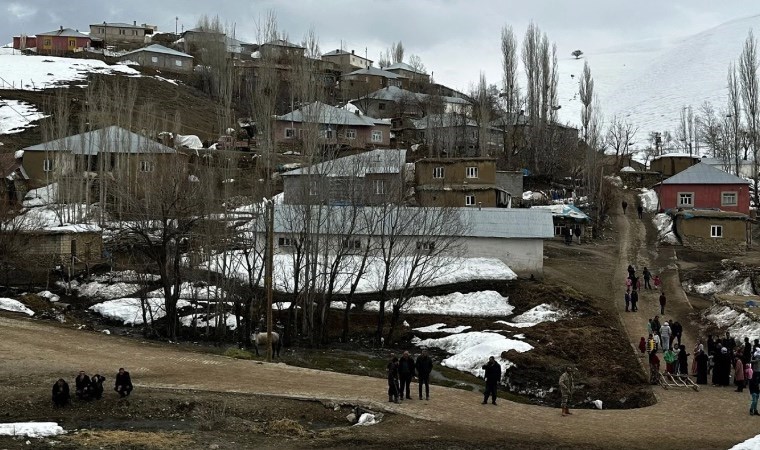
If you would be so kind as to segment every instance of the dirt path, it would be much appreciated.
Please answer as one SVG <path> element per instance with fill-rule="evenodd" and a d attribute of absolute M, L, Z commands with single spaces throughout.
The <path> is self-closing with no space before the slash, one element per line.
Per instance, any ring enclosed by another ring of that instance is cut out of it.
<path fill-rule="evenodd" d="M 89 371 L 111 374 L 120 366 L 128 367 L 138 388 L 134 395 L 140 395 L 139 386 L 173 389 L 186 389 L 259 394 L 297 398 L 336 400 L 404 414 L 411 421 L 420 419 L 483 431 L 484 436 L 503 436 L 522 441 L 556 446 L 596 448 L 652 448 L 651 439 L 656 438 L 658 447 L 727 448 L 758 433 L 759 420 L 745 415 L 748 394 L 737 394 L 728 389 L 707 387 L 700 392 L 675 389 L 667 391 L 655 388 L 659 402 L 652 407 L 629 410 L 575 410 L 573 417 L 561 417 L 558 409 L 502 401 L 498 407 L 480 404 L 481 397 L 475 393 L 433 386 L 431 402 L 409 401 L 401 405 L 385 403 L 386 381 L 379 379 L 234 359 L 186 350 L 170 345 L 75 330 L 49 323 L 0 314 L 0 380 L 12 380 L 31 374 L 39 381 L 39 396 L 47 396 L 53 380 L 60 376 L 72 377 L 84 364 Z M 634 347 L 646 327 L 646 319 L 658 312 L 657 297 L 652 291 L 644 293 L 638 313 L 625 313 L 622 305 L 627 263 L 632 260 L 638 268 L 651 263 L 657 271 L 668 258 L 645 246 L 646 231 L 644 223 L 630 215 L 612 214 L 619 233 L 619 263 L 617 268 L 598 268 L 598 274 L 621 288 L 609 296 L 618 302 L 623 323 Z M 690 308 L 673 269 L 664 271 L 666 292 L 670 300 L 667 316 L 685 322 Z M 692 330 L 687 328 L 683 337 L 688 349 L 694 341 Z M 650 435 L 648 424 L 667 424 L 666 430 L 660 427 Z M 11 382 L 1 389 L 14 389 Z M 387 432 L 398 434 L 398 427 Z"/>

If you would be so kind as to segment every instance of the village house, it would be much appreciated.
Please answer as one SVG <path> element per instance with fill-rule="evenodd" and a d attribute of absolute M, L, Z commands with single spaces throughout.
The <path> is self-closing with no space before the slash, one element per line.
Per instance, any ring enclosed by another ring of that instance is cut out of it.
<path fill-rule="evenodd" d="M 132 24 L 116 22 L 105 22 L 90 25 L 90 36 L 100 39 L 103 43 L 103 47 L 132 48 L 139 47 L 150 41 L 151 36 L 157 31 L 157 26 L 144 24 L 138 25 L 135 20 Z"/>
<path fill-rule="evenodd" d="M 22 164 L 22 158 L 23 152 L 19 151 L 13 153 L 0 153 L 0 192 L 0 205 L 6 203 L 10 205 L 14 205 L 21 202 L 28 188 L 28 182 L 29 178 Z"/>
<path fill-rule="evenodd" d="M 429 74 L 417 69 L 406 63 L 398 62 L 382 69 L 396 74 L 405 77 L 410 83 L 418 85 L 423 85 L 430 82 L 430 78 Z"/>
<path fill-rule="evenodd" d="M 342 74 L 348 73 L 360 69 L 369 69 L 372 65 L 373 61 L 371 60 L 356 54 L 354 50 L 348 51 L 340 49 L 337 49 L 321 55 L 322 60 L 332 62 Z"/>
<path fill-rule="evenodd" d="M 693 156 L 687 153 L 669 153 L 654 157 L 650 163 L 650 170 L 654 172 L 659 172 L 664 177 L 670 177 L 679 173 L 700 162 L 700 158 L 697 156 Z"/>
<path fill-rule="evenodd" d="M 748 182 L 741 178 L 723 171 L 707 164 L 698 163 L 659 183 L 654 187 L 659 197 L 661 209 L 705 209 L 710 208 L 741 213 L 748 216 L 750 207 Z"/>
<path fill-rule="evenodd" d="M 464 114 L 468 112 L 471 106 L 470 102 L 463 98 L 443 96 L 431 96 L 426 94 L 414 92 L 395 86 L 388 86 L 350 102 L 368 116 L 380 118 L 423 118 L 426 114 L 443 113 L 455 113 Z"/>
<path fill-rule="evenodd" d="M 510 201 L 510 194 L 496 186 L 496 160 L 492 158 L 470 157 L 471 158 L 424 158 L 415 162 L 415 188 L 417 204 L 423 207 L 474 207 L 487 208 L 508 206 Z"/>
<path fill-rule="evenodd" d="M 729 173 L 737 174 L 742 177 L 748 179 L 753 177 L 754 166 L 753 161 L 740 159 L 736 160 L 732 160 L 720 158 L 712 158 L 704 156 L 701 159 L 701 163 L 707 164 Z"/>
<path fill-rule="evenodd" d="M 260 52 L 256 57 L 269 58 L 274 61 L 292 60 L 296 60 L 304 57 L 305 51 L 304 47 L 282 39 L 276 39 L 260 45 L 253 45 L 252 48 L 255 52 Z"/>
<path fill-rule="evenodd" d="M 212 46 L 222 46 L 229 56 L 235 59 L 251 59 L 252 55 L 257 45 L 240 40 L 217 31 L 205 29 L 201 27 L 184 31 L 180 40 L 183 44 L 185 53 L 193 54 L 200 53 L 202 49 L 213 50 Z"/>
<path fill-rule="evenodd" d="M 193 58 L 191 55 L 156 44 L 155 44 L 123 54 L 118 60 L 122 62 L 132 61 L 137 62 L 140 66 L 175 72 L 191 73 L 193 70 Z"/>
<path fill-rule="evenodd" d="M 461 240 L 461 251 L 454 255 L 467 258 L 492 258 L 502 261 L 521 277 L 542 277 L 544 256 L 543 252 L 544 240 L 553 238 L 553 229 L 551 213 L 545 210 L 518 208 L 454 208 L 445 212 L 453 215 L 462 226 L 457 228 L 458 236 Z M 327 219 L 318 233 L 320 237 L 343 237 L 347 231 L 346 217 L 356 217 L 361 222 L 351 227 L 351 235 L 347 240 L 353 251 L 360 251 L 366 243 L 380 239 L 376 224 L 388 220 L 388 214 L 407 214 L 411 217 L 420 216 L 422 208 L 404 207 L 389 210 L 381 207 L 364 207 L 356 214 L 349 210 L 350 206 L 333 206 L 321 209 L 321 216 Z M 275 253 L 291 253 L 295 251 L 297 241 L 302 238 L 304 231 L 304 208 L 297 205 L 276 205 L 275 210 L 274 227 Z M 416 234 L 413 227 L 404 227 L 403 238 L 415 240 L 417 251 L 425 252 L 434 243 L 428 235 Z"/>
<path fill-rule="evenodd" d="M 80 52 L 89 47 L 98 47 L 103 44 L 100 39 L 92 37 L 77 30 L 69 28 L 65 28 L 61 26 L 58 30 L 43 33 L 39 33 L 35 36 L 14 36 L 13 41 L 13 49 L 31 49 L 36 48 L 37 53 L 41 54 L 56 55 L 60 55 L 68 53 Z"/>
<path fill-rule="evenodd" d="M 289 113 L 276 117 L 274 129 L 275 143 L 279 145 L 284 145 L 302 142 L 306 139 L 312 139 L 324 147 L 345 148 L 359 148 L 388 147 L 390 143 L 390 121 L 366 116 L 319 102 L 313 102 Z M 308 135 L 313 132 L 315 136 Z"/>
<path fill-rule="evenodd" d="M 505 171 L 497 170 L 496 172 L 495 183 L 497 188 L 507 193 L 513 204 L 521 201 L 524 188 L 523 189 L 524 175 L 522 171 Z"/>
<path fill-rule="evenodd" d="M 728 254 L 746 251 L 752 243 L 752 221 L 748 215 L 737 212 L 731 212 L 715 210 L 708 210 L 693 209 L 673 212 L 673 231 L 684 246 L 695 250 Z"/>
<path fill-rule="evenodd" d="M 577 239 L 577 236 L 582 236 L 586 234 L 586 227 L 591 221 L 590 217 L 575 206 L 571 204 L 555 204 L 553 205 L 534 205 L 530 209 L 544 209 L 549 210 L 552 214 L 554 229 L 554 235 L 557 237 L 564 237 L 572 231 L 572 236 Z"/>
<path fill-rule="evenodd" d="M 108 175 L 105 180 L 113 179 L 115 175 L 128 177 L 131 182 L 142 184 L 150 180 L 158 165 L 169 164 L 176 164 L 175 157 L 176 151 L 146 137 L 117 126 L 112 126 L 58 139 L 24 148 L 22 159 L 22 166 L 28 175 L 32 187 L 48 185 L 54 182 L 59 182 L 59 202 L 66 203 L 71 201 L 72 192 L 84 183 L 89 183 L 94 190 L 99 184 L 99 177 Z"/>
<path fill-rule="evenodd" d="M 469 156 L 487 156 L 497 154 L 503 146 L 501 131 L 493 127 L 487 127 L 487 135 L 483 137 L 486 149 L 485 154 L 481 154 L 480 141 L 481 129 L 476 121 L 463 114 L 449 113 L 442 114 L 431 114 L 419 119 L 412 120 L 411 124 L 415 133 L 414 139 L 418 142 L 423 143 L 435 155 L 456 157 Z"/>
<path fill-rule="evenodd" d="M 397 201 L 403 196 L 404 178 L 404 170 L 406 158 L 406 150 L 379 149 L 322 162 L 314 165 L 282 173 L 284 197 L 283 202 L 287 204 L 373 205 Z"/>
<path fill-rule="evenodd" d="M 394 86 L 402 88 L 406 87 L 406 78 L 400 75 L 374 67 L 368 67 L 368 68 L 356 70 L 347 74 L 342 75 L 340 82 L 340 88 L 343 98 L 347 100 L 360 98 L 366 96 L 375 91 L 390 86 Z"/>

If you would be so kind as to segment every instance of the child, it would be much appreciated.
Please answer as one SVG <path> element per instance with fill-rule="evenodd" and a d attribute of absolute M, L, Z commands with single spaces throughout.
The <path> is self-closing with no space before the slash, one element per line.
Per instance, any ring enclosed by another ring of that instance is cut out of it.
<path fill-rule="evenodd" d="M 642 336 L 639 343 L 639 349 L 641 353 L 642 357 L 643 357 L 646 351 L 646 342 L 645 337 Z"/>
<path fill-rule="evenodd" d="M 661 280 L 659 276 L 660 275 L 655 275 L 653 279 L 654 285 L 655 290 L 658 290 L 661 284 Z"/>

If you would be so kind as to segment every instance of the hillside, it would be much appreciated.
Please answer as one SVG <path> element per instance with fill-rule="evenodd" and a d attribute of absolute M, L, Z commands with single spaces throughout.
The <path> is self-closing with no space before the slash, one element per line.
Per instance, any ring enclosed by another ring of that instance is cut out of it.
<path fill-rule="evenodd" d="M 738 58 L 748 31 L 760 26 L 760 16 L 752 16 L 731 21 L 688 37 L 672 40 L 660 40 L 654 39 L 636 42 L 599 51 L 589 51 L 583 56 L 590 64 L 604 116 L 609 119 L 614 115 L 625 118 L 640 128 L 638 139 L 640 143 L 650 131 L 676 130 L 682 107 L 690 105 L 696 110 L 707 100 L 717 108 L 724 106 L 726 91 L 726 76 L 729 64 Z M 584 59 L 576 60 L 570 57 L 559 59 L 561 120 L 575 124 L 579 122 L 581 105 L 576 95 L 579 77 L 582 72 Z"/>

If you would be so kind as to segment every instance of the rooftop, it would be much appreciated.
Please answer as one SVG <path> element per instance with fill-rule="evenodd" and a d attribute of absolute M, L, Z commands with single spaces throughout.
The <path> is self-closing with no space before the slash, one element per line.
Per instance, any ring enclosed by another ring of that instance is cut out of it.
<path fill-rule="evenodd" d="M 543 205 L 533 206 L 529 209 L 541 209 L 550 211 L 553 217 L 569 218 L 577 220 L 575 221 L 585 222 L 590 221 L 590 217 L 575 206 L 570 204 L 556 204 L 554 205 Z"/>
<path fill-rule="evenodd" d="M 373 92 L 361 99 L 357 99 L 352 101 L 359 101 L 365 98 L 388 101 L 400 101 L 406 99 L 412 99 L 421 102 L 427 101 L 430 96 L 427 94 L 413 92 L 396 86 L 389 86 Z M 460 104 L 467 105 L 470 103 L 465 99 L 456 97 L 440 96 L 439 98 L 445 103 Z"/>
<path fill-rule="evenodd" d="M 142 52 L 158 53 L 173 56 L 189 58 L 193 58 L 191 55 L 169 48 L 163 46 L 158 44 L 154 44 L 135 50 L 126 53 L 122 55 L 122 57 Z"/>
<path fill-rule="evenodd" d="M 750 220 L 750 217 L 745 214 L 737 212 L 724 211 L 716 209 L 689 209 L 687 210 L 678 211 L 673 214 L 677 217 L 680 217 L 686 220 L 694 218 L 717 218 L 741 220 Z"/>
<path fill-rule="evenodd" d="M 101 153 L 128 153 L 132 154 L 151 153 L 175 153 L 174 149 L 163 145 L 146 137 L 117 126 L 110 126 L 104 128 L 62 138 L 24 148 L 23 151 L 69 151 L 74 154 L 89 155 L 95 155 Z"/>
<path fill-rule="evenodd" d="M 698 163 L 663 181 L 662 185 L 693 184 L 748 184 L 748 181 L 724 171 L 711 165 L 702 163 Z"/>
<path fill-rule="evenodd" d="M 402 62 L 398 62 L 400 63 L 395 63 L 387 67 L 382 68 L 387 71 L 398 70 L 403 70 L 419 74 L 426 75 L 427 74 L 416 69 L 409 64 Z"/>
<path fill-rule="evenodd" d="M 339 108 L 320 102 L 314 102 L 289 113 L 276 117 L 277 120 L 296 122 L 306 122 L 336 125 L 363 126 L 374 126 L 377 124 L 385 124 L 390 125 L 390 121 L 368 117 L 351 112 L 343 108 Z"/>
<path fill-rule="evenodd" d="M 90 24 L 91 27 L 104 26 L 108 27 L 129 28 L 141 29 L 145 28 L 147 29 L 151 29 L 153 28 L 145 24 L 139 25 L 135 23 L 109 22 L 98 23 Z"/>
<path fill-rule="evenodd" d="M 407 78 L 395 73 L 374 67 L 370 67 L 368 68 L 360 69 L 349 73 L 344 76 L 359 75 L 364 75 L 379 76 L 390 79 Z"/>
<path fill-rule="evenodd" d="M 656 156 L 651 160 L 654 161 L 665 158 L 687 158 L 696 159 L 694 160 L 700 159 L 699 156 L 692 155 L 688 153 L 678 152 L 671 152 L 673 153 L 668 153 Z"/>
<path fill-rule="evenodd" d="M 69 28 L 63 28 L 48 32 L 35 34 L 38 36 L 54 36 L 69 37 L 90 38 L 90 36 L 77 30 Z"/>
<path fill-rule="evenodd" d="M 393 173 L 400 173 L 406 160 L 406 150 L 400 149 L 393 150 L 389 149 L 381 149 L 357 154 L 322 162 L 314 165 L 286 172 L 281 176 L 289 176 L 309 174 L 316 175 L 322 175 L 336 177 L 364 177 L 368 174 Z"/>
<path fill-rule="evenodd" d="M 374 62 L 373 61 L 369 59 L 359 55 L 355 53 L 340 49 L 337 49 L 323 54 L 322 56 L 336 56 L 348 54 L 354 55 L 354 56 L 370 62 Z"/>

